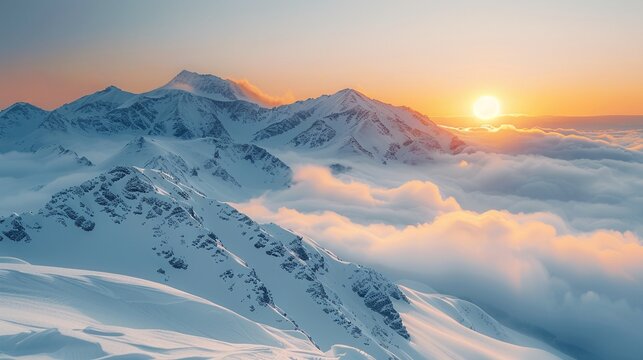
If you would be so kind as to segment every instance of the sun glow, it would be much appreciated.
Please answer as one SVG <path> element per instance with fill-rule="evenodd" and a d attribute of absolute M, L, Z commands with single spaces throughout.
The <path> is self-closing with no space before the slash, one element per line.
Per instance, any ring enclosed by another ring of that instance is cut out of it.
<path fill-rule="evenodd" d="M 483 120 L 490 120 L 500 115 L 500 102 L 496 97 L 492 96 L 483 96 L 478 98 L 473 105 L 473 113 L 478 119 Z"/>

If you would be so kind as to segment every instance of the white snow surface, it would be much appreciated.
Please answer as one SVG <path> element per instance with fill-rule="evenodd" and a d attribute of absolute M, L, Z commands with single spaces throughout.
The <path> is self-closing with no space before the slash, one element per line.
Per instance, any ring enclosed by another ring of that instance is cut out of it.
<path fill-rule="evenodd" d="M 252 321 L 210 301 L 161 284 L 118 274 L 65 268 L 32 265 L 15 258 L 0 257 L 0 356 L 29 359 L 99 359 L 116 358 L 139 359 L 210 358 L 243 359 L 375 359 L 371 355 L 354 347 L 338 344 L 323 352 L 299 331 L 281 330 Z M 411 346 L 419 350 L 423 359 L 556 359 L 560 357 L 537 347 L 543 345 L 500 325 L 472 304 L 438 294 L 428 294 L 402 287 L 411 302 L 401 311 L 412 335 Z M 490 336 L 480 335 L 486 331 L 495 332 Z"/>
<path fill-rule="evenodd" d="M 539 360 L 569 358 L 540 342 L 518 333 L 502 325 L 474 304 L 449 296 L 433 293 L 426 293 L 402 286 L 401 287 L 411 304 L 402 304 L 397 308 L 412 337 L 411 344 L 423 357 L 433 359 L 528 359 Z"/>
<path fill-rule="evenodd" d="M 144 359 L 210 358 L 251 359 L 298 358 L 320 359 L 328 357 L 299 332 L 280 330 L 251 321 L 223 307 L 203 299 L 161 284 L 116 274 L 14 263 L 0 262 L 0 353 L 0 357 L 23 358 L 79 359 L 113 358 Z"/>

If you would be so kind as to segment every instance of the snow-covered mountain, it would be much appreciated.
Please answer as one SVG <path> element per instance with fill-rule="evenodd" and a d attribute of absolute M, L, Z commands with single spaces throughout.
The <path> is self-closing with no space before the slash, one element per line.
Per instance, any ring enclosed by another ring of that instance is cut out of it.
<path fill-rule="evenodd" d="M 63 108 L 55 110 L 46 118 L 41 127 L 51 131 L 97 133 L 105 135 L 128 134 L 171 136 L 185 139 L 210 136 L 219 138 L 225 141 L 231 141 L 230 136 L 216 116 L 216 108 L 214 100 L 202 97 L 180 90 L 164 90 L 148 94 L 116 97 L 120 102 L 111 103 L 106 107 L 101 99 L 104 94 L 100 92 L 78 100 L 87 103 L 79 109 L 85 109 L 89 104 L 94 111 L 88 114 L 78 115 L 76 111 Z M 116 89 L 106 90 L 106 92 L 123 93 Z M 76 105 L 75 102 L 67 106 Z"/>
<path fill-rule="evenodd" d="M 101 176 L 55 195 L 47 205 L 36 213 L 0 219 L 2 253 L 36 263 L 122 273 L 165 283 L 218 303 L 258 322 L 285 329 L 304 329 L 318 345 L 326 348 L 338 343 L 357 345 L 375 356 L 386 357 L 392 355 L 386 348 L 405 345 L 409 336 L 393 306 L 393 301 L 406 301 L 399 289 L 372 270 L 340 261 L 324 250 L 296 235 L 274 226 L 262 227 L 227 205 L 207 198 L 160 172 L 123 167 L 118 167 Z"/>
<path fill-rule="evenodd" d="M 464 150 L 465 144 L 454 135 L 430 121 L 427 117 L 407 108 L 394 106 L 372 99 L 352 89 L 346 89 L 333 94 L 272 108 L 264 108 L 257 104 L 244 88 L 231 81 L 212 76 L 183 71 L 166 85 L 146 93 L 136 95 L 112 87 L 84 97 L 45 114 L 33 110 L 25 113 L 34 114 L 27 123 L 36 124 L 18 131 L 17 121 L 7 122 L 4 132 L 14 131 L 23 138 L 19 143 L 28 148 L 29 139 L 45 139 L 53 132 L 64 133 L 70 136 L 84 136 L 88 134 L 99 134 L 103 136 L 132 135 L 174 137 L 184 139 L 211 137 L 223 142 L 254 143 L 275 151 L 294 151 L 311 155 L 331 158 L 351 156 L 386 163 L 392 161 L 415 164 L 429 160 L 436 153 L 456 153 Z M 30 134 L 32 130 L 36 127 L 40 127 L 40 134 Z"/>
<path fill-rule="evenodd" d="M 255 142 L 272 149 L 288 149 L 324 153 L 328 156 L 356 156 L 374 159 L 381 162 L 398 161 L 413 163 L 426 161 L 436 152 L 456 153 L 464 150 L 465 144 L 452 134 L 433 123 L 425 116 L 405 107 L 396 107 L 370 98 L 355 90 L 345 89 L 333 94 L 268 109 L 258 108 L 246 103 L 249 99 L 239 94 L 240 90 L 232 82 L 209 75 L 201 75 L 184 71 L 167 85 L 151 94 L 170 88 L 184 90 L 193 94 L 227 102 L 215 104 L 217 117 L 236 142 Z M 181 86 L 167 86 L 175 83 Z"/>
<path fill-rule="evenodd" d="M 343 261 L 311 241 L 274 225 L 262 226 L 230 206 L 211 199 L 163 172 L 129 167 L 116 167 L 107 173 L 57 194 L 40 211 L 0 218 L 0 252 L 4 255 L 21 258 L 33 263 L 120 273 L 164 283 L 221 305 L 249 319 L 278 329 L 300 331 L 325 352 L 338 343 L 365 351 L 375 358 L 418 359 L 426 356 L 428 349 L 414 344 L 414 336 L 405 323 L 402 314 L 410 314 L 422 307 L 410 300 L 403 290 L 372 269 Z M 500 325 L 485 319 L 485 329 L 491 329 L 498 342 L 512 341 Z M 481 323 L 470 319 L 456 318 L 460 330 L 479 327 Z M 518 347 L 521 352 L 548 355 L 542 350 Z M 478 312 L 473 315 L 489 319 L 488 315 Z M 468 336 L 487 337 L 476 332 Z"/>
<path fill-rule="evenodd" d="M 113 110 L 135 95 L 117 88 L 118 87 L 110 86 L 102 90 L 97 92 L 80 98 L 70 103 L 61 106 L 48 114 L 40 126 L 42 128 L 50 131 L 54 130 L 63 131 L 67 131 L 74 128 L 89 131 L 108 132 L 110 127 L 104 118 L 106 114 Z"/>
<path fill-rule="evenodd" d="M 59 145 L 53 145 L 51 146 L 45 146 L 38 149 L 34 152 L 34 156 L 38 158 L 41 161 L 50 164 L 50 163 L 64 161 L 73 163 L 80 166 L 95 166 L 92 162 L 84 156 L 78 155 L 75 151 L 71 150 Z"/>
<path fill-rule="evenodd" d="M 3 141 L 7 141 L 16 138 L 23 137 L 36 130 L 48 114 L 48 112 L 30 104 L 21 102 L 12 105 L 0 112 L 0 138 Z"/>
<path fill-rule="evenodd" d="M 289 147 L 299 150 L 328 152 L 336 157 L 351 156 L 358 156 L 377 160 L 382 162 L 395 161 L 414 163 L 425 161 L 437 152 L 456 153 L 463 150 L 464 143 L 447 131 L 439 127 L 424 116 L 408 108 L 392 106 L 370 98 L 359 92 L 351 89 L 344 89 L 332 95 L 323 96 L 272 109 L 261 123 L 266 126 L 253 133 L 252 140 L 269 147 Z"/>
<path fill-rule="evenodd" d="M 0 347 L 0 358 L 91 359 L 122 356 L 130 359 L 227 358 L 265 359 L 283 358 L 330 359 L 336 357 L 318 350 L 302 332 L 281 330 L 254 322 L 207 300 L 161 284 L 121 275 L 63 268 L 36 266 L 11 258 L 0 258 Z"/>

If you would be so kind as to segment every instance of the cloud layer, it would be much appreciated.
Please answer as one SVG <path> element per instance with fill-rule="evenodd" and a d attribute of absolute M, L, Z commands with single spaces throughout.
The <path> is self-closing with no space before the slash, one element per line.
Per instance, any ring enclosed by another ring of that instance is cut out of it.
<path fill-rule="evenodd" d="M 52 194 L 65 188 L 76 185 L 96 175 L 99 171 L 93 167 L 89 167 L 78 164 L 77 159 L 67 154 L 58 157 L 56 152 L 50 153 L 44 150 L 36 153 L 24 152 L 14 152 L 0 153 L 0 204 L 0 217 L 16 212 L 30 211 L 39 208 L 50 199 Z"/>
<path fill-rule="evenodd" d="M 643 162 L 643 155 L 637 150 L 641 147 L 639 130 L 603 131 L 587 131 L 563 129 L 541 129 L 537 128 L 521 129 L 511 125 L 502 125 L 497 127 L 491 126 L 453 129 L 460 138 L 475 149 L 488 152 L 518 155 L 524 154 L 539 155 L 555 158 L 570 160 L 577 159 L 610 159 L 615 160 Z"/>
<path fill-rule="evenodd" d="M 395 187 L 381 187 L 354 180 L 348 181 L 335 178 L 325 168 L 303 167 L 296 171 L 296 183 L 288 190 L 235 206 L 261 221 L 274 222 L 308 235 L 346 258 L 389 268 L 392 276 L 409 277 L 423 281 L 439 290 L 470 299 L 498 313 L 507 314 L 512 320 L 550 334 L 557 343 L 589 351 L 584 356 L 606 358 L 617 348 L 624 356 L 643 353 L 643 346 L 638 339 L 643 323 L 643 247 L 639 238 L 633 233 L 604 230 L 577 232 L 558 216 L 547 212 L 521 213 L 493 210 L 479 212 L 463 210 L 454 198 L 443 196 L 435 184 L 425 181 L 411 181 Z"/>
<path fill-rule="evenodd" d="M 293 177 L 294 187 L 289 191 L 272 193 L 269 200 L 271 203 L 288 204 L 292 207 L 305 211 L 314 211 L 318 209 L 324 209 L 339 212 L 355 219 L 366 219 L 370 222 L 385 221 L 397 224 L 416 223 L 422 222 L 439 214 L 461 209 L 456 200 L 451 197 L 443 198 L 437 186 L 431 182 L 415 180 L 408 181 L 397 187 L 388 188 L 372 186 L 362 182 L 355 181 L 345 182 L 333 176 L 327 168 L 315 166 L 304 166 L 298 168 Z"/>

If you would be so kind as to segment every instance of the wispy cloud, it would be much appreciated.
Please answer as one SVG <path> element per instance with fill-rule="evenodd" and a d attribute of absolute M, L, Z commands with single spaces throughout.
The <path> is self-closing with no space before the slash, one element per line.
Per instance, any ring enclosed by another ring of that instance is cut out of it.
<path fill-rule="evenodd" d="M 251 83 L 246 79 L 240 79 L 238 80 L 232 79 L 232 81 L 239 85 L 247 96 L 251 99 L 263 105 L 271 107 L 285 104 L 292 103 L 295 99 L 293 94 L 289 92 L 285 94 L 280 96 L 276 96 L 268 94 L 263 91 L 257 86 Z"/>

